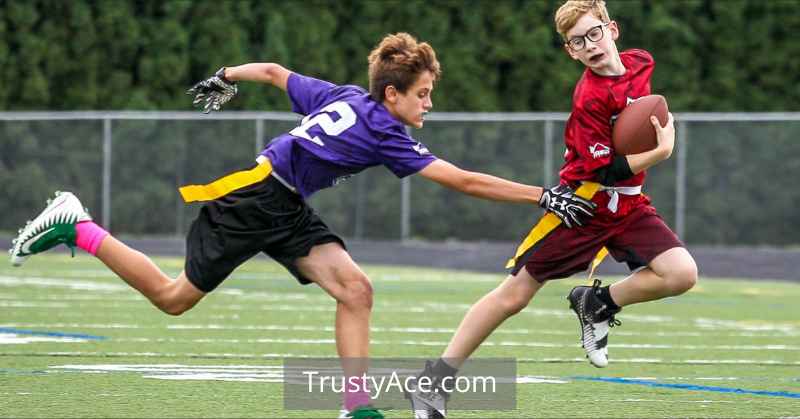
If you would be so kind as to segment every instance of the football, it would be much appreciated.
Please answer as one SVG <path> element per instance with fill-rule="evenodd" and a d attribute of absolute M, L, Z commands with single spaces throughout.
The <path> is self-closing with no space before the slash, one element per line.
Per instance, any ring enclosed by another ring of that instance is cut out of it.
<path fill-rule="evenodd" d="M 637 154 L 654 149 L 657 145 L 656 131 L 650 121 L 650 116 L 655 115 L 663 127 L 666 123 L 668 118 L 668 110 L 667 103 L 664 97 L 660 95 L 648 95 L 631 102 L 618 116 L 612 130 L 612 141 L 616 155 L 623 155 Z"/>

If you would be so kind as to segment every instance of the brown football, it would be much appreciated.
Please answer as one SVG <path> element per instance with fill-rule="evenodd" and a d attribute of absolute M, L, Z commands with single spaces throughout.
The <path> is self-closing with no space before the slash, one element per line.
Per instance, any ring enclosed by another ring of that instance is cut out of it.
<path fill-rule="evenodd" d="M 654 149 L 657 145 L 656 131 L 650 121 L 650 116 L 655 115 L 663 127 L 667 123 L 668 107 L 665 98 L 660 95 L 647 95 L 639 98 L 629 104 L 618 116 L 612 130 L 612 141 L 616 155 L 623 155 L 637 154 Z"/>

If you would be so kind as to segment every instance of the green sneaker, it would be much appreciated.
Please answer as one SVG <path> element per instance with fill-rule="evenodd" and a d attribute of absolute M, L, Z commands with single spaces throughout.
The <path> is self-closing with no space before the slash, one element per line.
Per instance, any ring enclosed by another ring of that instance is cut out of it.
<path fill-rule="evenodd" d="M 384 419 L 384 415 L 377 409 L 369 405 L 362 405 L 364 406 L 359 406 L 350 412 L 342 411 L 339 417 L 341 419 L 346 419 L 350 418 L 355 419 Z"/>
<path fill-rule="evenodd" d="M 75 225 L 80 222 L 93 220 L 79 200 L 71 192 L 55 192 L 55 198 L 47 201 L 47 206 L 44 211 L 18 231 L 19 235 L 12 242 L 12 247 L 9 251 L 12 265 L 20 267 L 29 256 L 48 250 L 62 243 L 67 245 L 72 251 L 74 256 L 76 233 Z"/>

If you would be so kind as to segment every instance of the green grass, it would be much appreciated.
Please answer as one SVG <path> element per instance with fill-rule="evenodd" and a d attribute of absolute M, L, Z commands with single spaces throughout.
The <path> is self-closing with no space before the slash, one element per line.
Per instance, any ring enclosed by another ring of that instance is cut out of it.
<path fill-rule="evenodd" d="M 0 417 L 335 417 L 336 411 L 283 411 L 282 384 L 270 382 L 156 379 L 140 369 L 154 365 L 210 366 L 247 368 L 281 366 L 284 356 L 334 356 L 332 300 L 315 286 L 300 286 L 278 265 L 265 260 L 252 261 L 241 268 L 218 289 L 183 317 L 170 317 L 161 313 L 94 259 L 86 256 L 43 255 L 31 259 L 23 268 L 0 267 L 0 328 L 95 335 L 108 339 L 77 342 L 58 341 L 4 344 L 0 330 Z M 578 344 L 578 326 L 563 297 L 571 287 L 586 281 L 581 278 L 554 282 L 543 288 L 528 308 L 504 324 L 477 353 L 476 357 L 512 357 L 518 359 L 518 373 L 562 382 L 517 385 L 517 410 L 485 412 L 452 411 L 451 417 L 726 417 L 788 417 L 800 415 L 800 285 L 789 283 L 701 278 L 699 286 L 684 296 L 626 308 L 619 317 L 624 325 L 611 331 L 611 366 L 599 370 L 588 365 Z M 376 290 L 371 352 L 374 357 L 436 357 L 441 353 L 468 307 L 503 279 L 503 274 L 494 275 L 416 268 L 365 266 Z M 663 386 L 585 380 L 589 377 L 640 379 Z M 183 267 L 180 259 L 157 259 L 158 265 L 174 275 Z M 405 406 L 397 406 L 387 417 L 410 418 Z M 683 388 L 669 385 L 707 386 L 713 389 Z M 70 365 L 96 369 L 90 372 L 66 367 Z M 131 366 L 131 371 L 113 371 L 121 365 Z M 408 328 L 445 328 L 441 332 Z M 727 392 L 723 389 L 743 389 L 747 392 Z M 786 394 L 757 395 L 757 391 Z"/>

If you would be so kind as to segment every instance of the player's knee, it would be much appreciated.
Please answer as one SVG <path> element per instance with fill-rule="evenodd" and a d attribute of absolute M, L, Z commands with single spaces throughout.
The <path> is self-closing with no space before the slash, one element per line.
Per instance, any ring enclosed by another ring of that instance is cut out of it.
<path fill-rule="evenodd" d="M 152 300 L 153 305 L 166 314 L 173 316 L 178 316 L 189 310 L 193 305 L 187 303 L 170 296 L 162 294 L 153 299 Z"/>
<path fill-rule="evenodd" d="M 688 291 L 696 285 L 698 278 L 698 270 L 694 261 L 690 259 L 674 267 L 670 277 L 670 287 L 674 295 L 682 294 Z"/>
<path fill-rule="evenodd" d="M 508 316 L 514 315 L 526 308 L 530 301 L 530 299 L 523 295 L 517 295 L 504 295 L 502 299 L 501 298 L 499 302 L 502 309 Z"/>
<path fill-rule="evenodd" d="M 168 304 L 163 304 L 158 307 L 162 311 L 167 314 L 173 316 L 179 316 L 188 311 L 191 307 L 185 304 L 175 303 L 166 303 Z"/>
<path fill-rule="evenodd" d="M 185 297 L 172 287 L 167 287 L 150 300 L 160 310 L 165 313 L 172 316 L 179 316 L 192 308 L 197 302 L 197 300 Z"/>
<path fill-rule="evenodd" d="M 367 276 L 359 272 L 344 282 L 345 291 L 340 299 L 339 297 L 340 302 L 350 307 L 358 309 L 364 309 L 371 310 L 373 305 L 373 288 Z"/>

